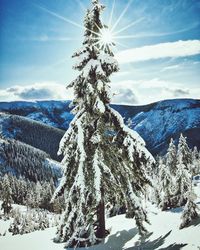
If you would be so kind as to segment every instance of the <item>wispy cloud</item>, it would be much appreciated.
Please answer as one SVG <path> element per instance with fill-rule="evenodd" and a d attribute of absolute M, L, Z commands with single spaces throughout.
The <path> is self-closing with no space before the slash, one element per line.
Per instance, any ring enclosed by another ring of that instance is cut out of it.
<path fill-rule="evenodd" d="M 181 67 L 181 65 L 179 64 L 175 64 L 177 65 L 173 65 L 167 66 L 162 69 L 161 68 L 161 72 L 164 72 L 172 70 L 180 69 Z"/>
<path fill-rule="evenodd" d="M 24 37 L 19 39 L 19 38 L 16 40 L 24 41 L 28 41 L 43 42 L 50 42 L 57 41 L 55 42 L 59 41 L 57 42 L 61 41 L 59 42 L 72 41 L 76 41 L 81 39 L 77 38 L 71 37 L 66 37 L 62 36 L 64 37 L 54 36 L 56 37 L 49 36 L 45 34 L 44 35 L 29 37 Z"/>
<path fill-rule="evenodd" d="M 152 45 L 150 45 L 138 48 L 134 48 L 122 51 L 117 53 L 116 56 L 117 59 L 121 64 L 126 63 L 144 61 L 153 59 L 168 58 L 173 58 L 190 56 L 200 54 L 200 40 L 190 40 L 184 41 L 180 40 L 180 41 L 173 42 L 163 43 Z"/>
<path fill-rule="evenodd" d="M 190 95 L 190 91 L 187 89 L 179 89 L 169 88 L 165 88 L 165 90 L 169 92 L 175 97 L 182 97 Z"/>
<path fill-rule="evenodd" d="M 138 38 L 142 38 L 159 37 L 175 35 L 187 32 L 196 28 L 200 25 L 200 23 L 198 22 L 193 23 L 191 26 L 185 28 L 173 31 L 167 32 L 144 32 L 132 35 L 125 35 L 115 36 L 115 38 L 120 39 L 125 39 Z M 116 35 L 118 33 L 117 31 Z"/>

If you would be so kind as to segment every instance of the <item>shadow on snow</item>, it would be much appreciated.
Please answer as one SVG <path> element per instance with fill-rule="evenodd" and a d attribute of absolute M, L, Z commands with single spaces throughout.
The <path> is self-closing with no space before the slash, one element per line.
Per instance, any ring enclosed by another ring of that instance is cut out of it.
<path fill-rule="evenodd" d="M 138 230 L 135 228 L 132 229 L 127 231 L 126 230 L 120 231 L 113 235 L 108 236 L 101 244 L 86 248 L 76 248 L 76 250 L 81 250 L 85 249 L 92 250 L 123 250 L 121 249 L 130 250 L 154 250 L 160 247 L 164 244 L 166 238 L 170 235 L 171 231 L 170 230 L 167 234 L 156 239 L 151 241 L 147 239 L 152 235 L 152 233 L 150 234 L 146 237 L 141 237 L 140 240 L 135 243 L 135 246 L 124 248 L 124 245 L 129 241 L 135 236 L 138 234 Z M 164 248 L 160 248 L 160 250 L 179 250 L 183 247 L 187 245 L 188 244 L 178 244 L 174 243 Z M 71 248 L 66 248 L 69 249 L 73 249 Z"/>
<path fill-rule="evenodd" d="M 141 238 L 140 241 L 136 242 L 135 246 L 128 248 L 125 249 L 127 250 L 154 250 L 158 248 L 161 250 L 178 250 L 187 245 L 188 244 L 178 244 L 174 243 L 164 248 L 159 248 L 160 247 L 164 244 L 166 238 L 170 235 L 171 231 L 168 232 L 168 233 L 163 236 L 160 236 L 160 237 L 156 239 L 151 241 L 149 240 L 147 240 L 152 234 L 145 238 Z"/>

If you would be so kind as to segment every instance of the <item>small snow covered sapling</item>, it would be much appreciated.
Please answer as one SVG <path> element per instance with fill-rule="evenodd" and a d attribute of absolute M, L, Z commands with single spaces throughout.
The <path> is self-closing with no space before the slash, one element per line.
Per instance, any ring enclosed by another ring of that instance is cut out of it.
<path fill-rule="evenodd" d="M 192 174 L 193 176 L 196 175 L 200 174 L 200 152 L 198 152 L 197 147 L 194 147 L 194 148 L 192 152 L 192 167 L 191 171 L 192 169 Z"/>
<path fill-rule="evenodd" d="M 188 226 L 192 221 L 198 217 L 198 208 L 194 201 L 196 197 L 192 189 L 192 183 L 191 185 L 190 192 L 188 192 L 187 197 L 187 202 L 184 208 L 183 213 L 181 217 L 181 224 L 179 228 L 181 229 Z"/>
<path fill-rule="evenodd" d="M 145 169 L 155 160 L 145 147 L 145 143 L 139 135 L 124 125 L 124 122 L 121 116 L 109 106 L 111 100 L 110 83 L 109 77 L 113 73 L 119 71 L 118 64 L 111 50 L 112 43 L 102 38 L 102 30 L 106 29 L 100 18 L 101 13 L 105 7 L 100 4 L 98 0 L 92 0 L 92 5 L 91 9 L 87 11 L 84 23 L 85 29 L 83 47 L 72 56 L 78 60 L 73 68 L 80 72 L 77 78 L 68 86 L 73 88 L 75 97 L 72 103 L 73 109 L 75 116 L 63 138 L 60 143 L 59 154 L 63 155 L 62 165 L 64 170 L 62 179 L 59 186 L 54 194 L 53 199 L 64 193 L 66 207 L 59 225 L 56 240 L 58 242 L 67 242 L 66 246 L 77 246 L 81 247 L 97 244 L 100 240 L 106 236 L 105 221 L 105 203 L 125 204 L 128 210 L 126 213 L 135 218 L 139 230 L 142 235 L 146 232 L 143 222 L 147 220 L 146 212 L 142 205 L 142 197 L 145 192 L 145 188 L 150 182 Z"/>

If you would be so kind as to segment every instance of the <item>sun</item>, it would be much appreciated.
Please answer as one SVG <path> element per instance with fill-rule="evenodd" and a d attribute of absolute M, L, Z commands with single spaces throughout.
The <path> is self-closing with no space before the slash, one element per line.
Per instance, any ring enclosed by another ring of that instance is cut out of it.
<path fill-rule="evenodd" d="M 100 27 L 96 24 L 98 31 L 96 32 L 92 31 L 94 30 L 87 29 L 87 30 L 96 35 L 94 39 L 94 44 L 100 46 L 100 48 L 106 49 L 107 47 L 115 45 L 118 45 L 122 47 L 127 48 L 127 46 L 122 43 L 118 41 L 124 39 L 129 39 L 137 37 L 137 35 L 136 34 L 132 35 L 118 35 L 121 33 L 136 25 L 146 19 L 143 17 L 133 21 L 120 29 L 117 28 L 120 23 L 121 20 L 124 16 L 130 7 L 133 0 L 127 0 L 128 2 L 124 9 L 119 16 L 116 21 L 112 24 L 115 6 L 116 4 L 116 0 L 113 0 L 113 2 L 111 10 L 110 17 L 108 21 L 108 25 L 110 29 L 106 26 Z M 40 5 L 34 5 L 43 11 L 67 23 L 75 26 L 84 30 L 86 30 L 84 26 L 59 14 L 44 7 Z M 82 9 L 86 9 L 87 8 L 83 5 L 82 0 L 75 0 L 78 1 Z M 74 40 L 74 37 L 67 37 L 66 40 L 69 41 Z"/>
<path fill-rule="evenodd" d="M 109 46 L 114 44 L 114 37 L 112 31 L 107 28 L 102 28 L 100 31 L 100 36 L 99 34 L 100 40 L 100 44 L 102 44 L 104 46 Z"/>

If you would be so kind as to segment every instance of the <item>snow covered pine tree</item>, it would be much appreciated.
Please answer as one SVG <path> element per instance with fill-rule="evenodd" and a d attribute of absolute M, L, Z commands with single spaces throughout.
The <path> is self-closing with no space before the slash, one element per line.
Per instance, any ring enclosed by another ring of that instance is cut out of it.
<path fill-rule="evenodd" d="M 3 200 L 1 207 L 1 208 L 3 211 L 5 216 L 8 216 L 12 208 L 12 192 L 10 180 L 8 175 L 6 174 L 4 178 L 4 182 L 2 184 L 2 202 Z"/>
<path fill-rule="evenodd" d="M 161 195 L 160 197 L 161 201 L 159 205 L 162 210 L 165 210 L 170 209 L 177 206 L 178 205 L 173 203 L 175 202 L 174 190 L 176 185 L 176 174 L 177 168 L 176 164 L 177 162 L 177 158 L 176 147 L 174 143 L 174 141 L 171 137 L 171 139 L 167 153 L 165 157 L 159 161 L 159 191 L 161 188 Z"/>
<path fill-rule="evenodd" d="M 63 154 L 64 157 L 62 161 L 64 172 L 61 182 L 54 195 L 53 199 L 61 194 L 65 193 L 65 200 L 66 208 L 60 223 L 55 241 L 60 242 L 66 242 L 67 246 L 77 246 L 82 247 L 97 244 L 100 240 L 106 236 L 104 203 L 108 202 L 120 204 L 126 204 L 128 217 L 134 217 L 140 233 L 145 234 L 146 230 L 143 224 L 147 219 L 146 213 L 142 206 L 142 196 L 145 192 L 146 187 L 150 182 L 146 173 L 146 166 L 155 160 L 147 150 L 144 142 L 137 133 L 125 126 L 122 117 L 109 106 L 111 96 L 109 82 L 109 76 L 114 72 L 118 72 L 118 65 L 110 48 L 114 44 L 110 42 L 105 42 L 102 38 L 102 33 L 108 28 L 100 21 L 100 15 L 104 8 L 97 0 L 92 0 L 92 7 L 87 12 L 84 23 L 85 29 L 83 47 L 72 56 L 79 59 L 74 68 L 80 71 L 79 76 L 67 87 L 73 87 L 75 97 L 72 103 L 74 107 L 73 112 L 75 116 L 63 138 L 60 143 L 59 154 Z"/>
<path fill-rule="evenodd" d="M 181 229 L 189 225 L 189 224 L 192 220 L 197 218 L 199 217 L 198 212 L 198 207 L 195 202 L 196 196 L 192 187 L 192 183 L 191 182 L 190 188 L 186 195 L 187 197 L 187 202 L 184 208 L 183 213 L 181 217 L 181 223 L 179 228 Z"/>
<path fill-rule="evenodd" d="M 192 160 L 191 153 L 186 141 L 186 139 L 181 133 L 179 140 L 177 154 L 177 163 L 176 184 L 175 188 L 176 202 L 176 206 L 182 206 L 186 204 L 187 200 L 187 195 L 190 190 L 191 193 L 192 189 L 191 185 L 192 179 L 192 175 L 191 170 Z"/>

